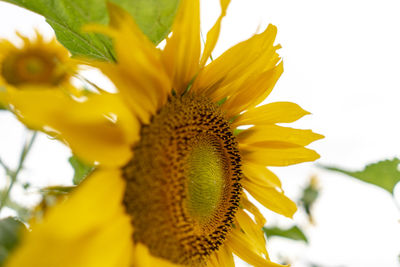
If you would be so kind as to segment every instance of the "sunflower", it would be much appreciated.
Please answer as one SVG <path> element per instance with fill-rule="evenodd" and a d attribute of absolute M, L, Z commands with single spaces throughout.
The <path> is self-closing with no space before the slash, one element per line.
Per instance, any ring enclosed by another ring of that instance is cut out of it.
<path fill-rule="evenodd" d="M 18 32 L 16 34 L 21 44 L 16 45 L 5 39 L 0 39 L 0 106 L 11 109 L 9 101 L 6 99 L 9 92 L 21 90 L 61 90 L 69 94 L 78 96 L 82 94 L 83 90 L 79 90 L 71 84 L 71 78 L 77 73 L 78 69 L 76 62 L 71 60 L 69 52 L 54 38 L 47 40 L 36 30 L 34 35 L 31 39 Z"/>
<path fill-rule="evenodd" d="M 12 88 L 25 89 L 29 89 L 58 86 L 68 81 L 75 69 L 74 65 L 70 59 L 69 52 L 62 45 L 57 42 L 55 38 L 46 41 L 41 34 L 35 31 L 35 37 L 30 39 L 19 33 L 17 35 L 22 43 L 22 46 L 17 46 L 5 39 L 0 40 L 0 86 Z"/>
<path fill-rule="evenodd" d="M 221 0 L 221 15 L 208 33 L 206 42 L 201 52 L 199 0 L 182 0 L 165 48 L 159 49 L 150 42 L 127 13 L 115 5 L 109 4 L 110 26 L 88 25 L 85 30 L 106 34 L 113 39 L 118 62 L 100 62 L 87 59 L 82 62 L 98 68 L 112 80 L 118 90 L 115 95 L 103 91 L 78 99 L 58 90 L 7 90 L 5 98 L 19 118 L 31 128 L 53 132 L 57 138 L 68 144 L 78 157 L 98 168 L 71 195 L 69 199 L 49 210 L 43 219 L 32 222 L 32 230 L 9 260 L 8 266 L 234 266 L 233 253 L 253 266 L 281 266 L 269 260 L 262 228 L 266 220 L 247 197 L 248 193 L 269 209 L 290 218 L 296 212 L 296 205 L 284 195 L 279 179 L 266 166 L 284 166 L 317 159 L 320 155 L 304 146 L 323 137 L 308 130 L 301 130 L 275 125 L 295 121 L 308 113 L 292 102 L 277 102 L 258 106 L 269 94 L 283 71 L 283 65 L 276 51 L 281 47 L 274 44 L 277 28 L 271 25 L 263 32 L 229 49 L 218 58 L 206 64 L 218 39 L 222 19 L 225 15 L 229 1 Z"/>

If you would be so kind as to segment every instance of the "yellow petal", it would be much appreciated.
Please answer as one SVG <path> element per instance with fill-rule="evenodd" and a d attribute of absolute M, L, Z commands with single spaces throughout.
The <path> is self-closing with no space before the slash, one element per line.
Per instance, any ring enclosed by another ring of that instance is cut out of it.
<path fill-rule="evenodd" d="M 135 267 L 178 267 L 181 265 L 174 264 L 164 259 L 155 257 L 151 255 L 147 247 L 141 243 L 137 243 L 134 248 L 133 252 L 132 261 L 132 266 Z"/>
<path fill-rule="evenodd" d="M 22 240 L 20 245 L 8 260 L 6 267 L 13 267 L 28 266 L 33 267 L 53 266 L 62 267 L 85 266 L 91 267 L 100 266 L 128 267 L 131 260 L 132 243 L 131 239 L 132 229 L 129 216 L 125 215 L 121 203 L 125 185 L 118 170 L 102 170 L 94 173 L 85 180 L 71 195 L 69 199 L 56 205 L 48 210 L 41 222 L 32 222 L 32 231 L 26 234 Z"/>
<path fill-rule="evenodd" d="M 78 157 L 89 163 L 99 162 L 107 166 L 119 166 L 125 164 L 132 156 L 131 146 L 139 137 L 140 126 L 138 122 L 124 105 L 117 95 L 109 94 L 95 94 L 89 95 L 86 101 L 82 102 L 75 101 L 68 96 L 57 90 L 8 90 L 7 97 L 7 102 L 12 105 L 14 112 L 22 122 L 32 129 L 42 130 L 67 143 Z"/>
<path fill-rule="evenodd" d="M 37 225 L 38 229 L 48 229 L 45 231 L 55 231 L 60 238 L 69 238 L 74 239 L 85 234 L 85 233 L 112 221 L 115 215 L 119 215 L 124 209 L 122 205 L 122 200 L 125 188 L 125 182 L 121 176 L 120 170 L 116 169 L 104 170 L 106 169 L 99 169 L 84 180 L 84 182 L 78 187 L 77 187 L 68 200 L 57 205 L 48 212 L 43 222 Z"/>
<path fill-rule="evenodd" d="M 288 123 L 293 122 L 310 113 L 302 109 L 301 107 L 294 103 L 288 102 L 274 102 L 251 109 L 237 117 L 233 123 L 231 127 L 236 127 L 242 125 L 260 125 L 280 123 Z"/>
<path fill-rule="evenodd" d="M 241 150 L 244 161 L 247 161 L 265 166 L 286 166 L 295 164 L 305 162 L 313 161 L 321 157 L 313 150 L 302 147 L 275 148 L 261 148 L 248 146 Z"/>
<path fill-rule="evenodd" d="M 244 188 L 259 202 L 267 208 L 273 211 L 283 215 L 287 217 L 291 218 L 297 210 L 296 204 L 284 195 L 282 191 L 278 191 L 276 188 L 265 186 L 255 183 L 251 182 L 249 179 L 245 178 L 242 183 Z"/>
<path fill-rule="evenodd" d="M 173 83 L 173 89 L 180 94 L 186 90 L 189 84 L 199 70 L 199 63 L 201 46 L 200 43 L 200 13 L 199 0 L 182 0 L 172 28 L 172 36 L 168 39 L 162 56 L 164 61 L 165 66 Z"/>
<path fill-rule="evenodd" d="M 218 265 L 215 265 L 215 267 L 230 267 L 235 266 L 232 252 L 227 246 L 223 245 L 223 246 L 219 248 L 218 252 L 216 252 L 216 253 L 218 260 Z"/>
<path fill-rule="evenodd" d="M 155 46 L 142 32 L 128 13 L 114 4 L 108 3 L 110 19 L 110 26 L 92 25 L 88 25 L 83 28 L 87 31 L 94 31 L 103 33 L 112 37 L 117 57 L 117 63 L 96 62 L 90 61 L 86 63 L 99 68 L 115 83 L 115 85 L 134 112 L 143 122 L 148 123 L 151 115 L 155 113 L 165 102 L 171 89 L 171 83 L 163 64 L 160 51 Z"/>
<path fill-rule="evenodd" d="M 248 214 L 241 209 L 238 209 L 235 216 L 238 225 L 241 229 L 251 241 L 254 246 L 257 250 L 257 253 L 264 254 L 268 260 L 268 254 L 266 248 L 266 241 L 262 229 L 258 227 L 258 226 L 249 216 Z"/>
<path fill-rule="evenodd" d="M 276 188 L 280 188 L 282 187 L 280 179 L 272 172 L 269 170 L 264 166 L 262 166 L 246 162 L 242 167 L 243 174 L 250 179 L 255 183 L 259 183 L 263 185 L 265 184 L 271 187 Z"/>
<path fill-rule="evenodd" d="M 283 71 L 283 64 L 281 63 L 272 69 L 266 71 L 262 73 L 256 77 L 248 80 L 235 92 L 235 94 L 228 98 L 221 107 L 225 111 L 228 118 L 238 115 L 243 111 L 247 109 L 251 108 L 261 103 L 271 92 Z"/>
<path fill-rule="evenodd" d="M 230 234 L 228 240 L 227 238 L 226 244 L 236 255 L 249 264 L 255 267 L 281 267 L 284 265 L 277 264 L 265 259 L 253 251 L 251 248 L 253 248 L 253 245 L 245 236 L 239 229 L 233 229 Z"/>
<path fill-rule="evenodd" d="M 126 66 L 116 65 L 112 63 L 97 63 L 92 65 L 98 68 L 114 83 L 123 99 L 134 115 L 139 118 L 142 123 L 147 124 L 149 123 L 152 116 L 156 114 L 157 110 L 166 102 L 166 94 L 161 93 L 158 95 L 153 94 L 158 91 L 150 88 L 153 81 L 151 77 L 148 77 L 147 85 L 145 79 L 145 75 L 140 76 L 132 75 L 131 71 L 135 69 L 127 70 Z"/>
<path fill-rule="evenodd" d="M 245 209 L 254 215 L 256 223 L 257 224 L 259 228 L 261 228 L 266 224 L 266 220 L 259 210 L 253 203 L 249 201 L 246 195 L 247 194 L 242 194 L 241 199 L 241 204 L 243 207 Z"/>
<path fill-rule="evenodd" d="M 282 142 L 284 147 L 286 142 L 288 146 L 291 146 L 288 144 L 293 144 L 301 146 L 305 146 L 315 141 L 323 138 L 323 136 L 315 133 L 310 130 L 305 130 L 279 126 L 275 125 L 265 125 L 261 126 L 255 126 L 248 129 L 239 133 L 237 137 L 240 145 L 252 144 L 258 147 L 268 147 L 268 144 L 271 144 L 271 147 L 279 147 L 278 144 Z"/>
<path fill-rule="evenodd" d="M 221 13 L 217 21 L 207 34 L 207 37 L 202 56 L 200 62 L 200 66 L 203 67 L 206 63 L 206 62 L 211 55 L 211 53 L 215 46 L 217 42 L 219 36 L 221 25 L 222 18 L 226 15 L 226 11 L 230 2 L 230 0 L 220 0 L 221 9 Z"/>
<path fill-rule="evenodd" d="M 263 33 L 255 35 L 251 38 L 236 45 L 228 50 L 219 57 L 206 66 L 198 75 L 191 89 L 199 94 L 203 94 L 215 100 L 213 94 L 229 85 L 231 86 L 220 99 L 230 95 L 240 88 L 249 77 L 256 76 L 261 73 L 274 68 L 279 61 L 279 57 L 276 51 L 279 47 L 273 45 L 276 34 L 276 26 L 269 25 L 267 29 Z"/>
<path fill-rule="evenodd" d="M 221 266 L 221 265 L 218 260 L 217 255 L 218 254 L 214 253 L 210 255 L 207 262 L 205 266 L 208 267 L 217 267 Z"/>

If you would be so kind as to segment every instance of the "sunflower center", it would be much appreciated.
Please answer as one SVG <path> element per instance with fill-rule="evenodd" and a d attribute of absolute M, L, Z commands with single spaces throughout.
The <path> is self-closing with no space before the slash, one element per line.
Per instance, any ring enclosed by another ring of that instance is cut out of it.
<path fill-rule="evenodd" d="M 134 157 L 123 169 L 123 175 L 127 183 L 124 200 L 127 213 L 131 216 L 134 229 L 133 241 L 144 243 L 153 255 L 165 258 L 175 263 L 193 266 L 204 265 L 208 256 L 222 245 L 231 226 L 240 199 L 241 187 L 239 181 L 241 177 L 240 160 L 236 141 L 229 124 L 217 106 L 204 97 L 188 95 L 183 97 L 172 97 L 168 102 L 152 120 L 151 124 L 142 127 L 141 140 L 133 147 Z"/>
<path fill-rule="evenodd" d="M 3 60 L 1 68 L 2 75 L 8 83 L 16 86 L 26 84 L 34 85 L 35 84 L 42 85 L 46 84 L 51 85 L 56 85 L 61 81 L 65 74 L 58 71 L 56 67 L 58 59 L 55 55 L 47 54 L 43 51 L 26 51 L 23 53 L 11 53 Z"/>
<path fill-rule="evenodd" d="M 200 142 L 195 145 L 189 155 L 187 163 L 188 167 L 188 210 L 190 215 L 202 222 L 203 222 L 210 218 L 215 210 L 223 194 L 224 178 L 224 169 L 222 156 L 217 146 L 217 141 L 214 145 L 207 142 Z"/>

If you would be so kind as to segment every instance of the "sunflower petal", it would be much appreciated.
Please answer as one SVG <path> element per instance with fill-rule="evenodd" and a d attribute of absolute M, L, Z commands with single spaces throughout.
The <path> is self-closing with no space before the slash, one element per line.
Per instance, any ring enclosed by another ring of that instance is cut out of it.
<path fill-rule="evenodd" d="M 221 265 L 218 258 L 216 253 L 214 253 L 210 255 L 206 264 L 206 267 L 217 267 L 221 266 Z"/>
<path fill-rule="evenodd" d="M 92 61 L 86 63 L 102 70 L 114 83 L 135 114 L 145 123 L 149 122 L 150 116 L 156 112 L 158 108 L 164 104 L 171 89 L 171 83 L 163 65 L 161 57 L 161 53 L 142 32 L 128 12 L 109 2 L 108 7 L 110 18 L 110 26 L 94 25 L 85 25 L 84 31 L 93 31 L 103 33 L 112 37 L 117 56 L 117 63 L 96 62 Z"/>
<path fill-rule="evenodd" d="M 219 265 L 216 265 L 216 267 L 230 267 L 235 266 L 232 251 L 226 246 L 222 246 L 217 253 L 217 254 Z"/>
<path fill-rule="evenodd" d="M 91 94 L 85 102 L 77 102 L 62 92 L 57 90 L 13 90 L 9 89 L 7 92 L 7 103 L 11 105 L 18 118 L 29 127 L 33 129 L 44 131 L 65 142 L 69 145 L 76 155 L 88 163 L 99 162 L 106 166 L 119 166 L 127 162 L 133 156 L 130 147 L 139 137 L 140 126 L 135 118 L 133 118 L 130 112 L 123 104 L 117 95 L 109 94 Z"/>
<path fill-rule="evenodd" d="M 226 90 L 226 95 L 222 95 L 221 99 L 232 94 L 237 90 L 242 87 L 244 82 L 250 78 L 248 77 L 256 76 L 261 73 L 274 68 L 280 59 L 276 51 L 279 47 L 273 45 L 277 31 L 275 26 L 270 25 L 263 33 L 255 35 L 251 38 L 236 45 L 228 50 L 219 57 L 206 66 L 198 75 L 193 85 L 192 89 L 199 94 L 203 94 L 208 96 L 212 99 L 216 98 L 212 95 L 218 92 L 219 88 L 224 88 L 230 84 L 230 89 Z"/>
<path fill-rule="evenodd" d="M 245 146 L 247 147 L 242 149 L 242 156 L 244 160 L 253 163 L 265 166 L 287 166 L 300 163 L 305 162 L 313 161 L 321 157 L 313 150 L 302 147 L 275 148 L 257 148 L 250 146 Z"/>
<path fill-rule="evenodd" d="M 265 184 L 271 187 L 276 188 L 281 188 L 282 187 L 280 179 L 272 172 L 269 170 L 264 166 L 257 165 L 255 164 L 247 163 L 242 166 L 242 168 L 243 174 L 247 177 L 253 182 L 255 183 L 259 183 L 263 185 Z"/>
<path fill-rule="evenodd" d="M 281 267 L 285 265 L 278 264 L 274 263 L 266 259 L 255 253 L 252 249 L 253 245 L 239 229 L 233 229 L 229 238 L 226 242 L 226 245 L 239 257 L 246 262 L 255 267 Z"/>
<path fill-rule="evenodd" d="M 256 223 L 257 224 L 259 228 L 261 228 L 266 224 L 266 220 L 257 207 L 251 202 L 250 202 L 245 194 L 242 194 L 241 199 L 241 204 L 243 207 L 245 209 L 254 215 Z"/>
<path fill-rule="evenodd" d="M 118 267 L 129 266 L 132 247 L 131 239 L 132 229 L 129 217 L 125 215 L 121 203 L 124 190 L 124 182 L 118 170 L 95 171 L 72 194 L 69 199 L 49 209 L 40 223 L 32 222 L 32 231 L 25 235 L 21 244 L 10 258 L 6 265 L 7 267 L 28 266 L 36 267 L 49 266 L 71 267 L 76 266 L 113 266 Z"/>
<path fill-rule="evenodd" d="M 221 108 L 226 112 L 228 118 L 230 118 L 241 113 L 241 112 L 245 110 L 253 107 L 261 103 L 272 91 L 275 85 L 283 71 L 283 64 L 282 61 L 279 65 L 258 75 L 256 78 L 252 78 L 247 81 L 230 97 L 225 101 Z"/>
<path fill-rule="evenodd" d="M 275 102 L 271 103 L 251 109 L 237 117 L 233 123 L 232 122 L 232 127 L 236 127 L 242 125 L 260 125 L 280 123 L 288 123 L 293 122 L 299 119 L 305 115 L 311 114 L 303 109 L 295 103 L 287 102 Z"/>
<path fill-rule="evenodd" d="M 104 63 L 100 62 L 92 65 L 99 69 L 110 78 L 129 107 L 132 113 L 138 117 L 143 124 L 148 124 L 152 115 L 154 115 L 159 108 L 166 99 L 166 94 L 162 94 L 156 95 L 149 93 L 151 89 L 146 87 L 152 82 L 150 77 L 148 84 L 144 86 L 145 80 L 142 75 L 140 79 L 135 75 L 131 75 L 131 70 L 128 70 L 124 67 L 110 63 Z M 147 88 L 147 90 L 143 90 L 143 88 Z"/>
<path fill-rule="evenodd" d="M 217 20 L 217 21 L 207 34 L 207 37 L 202 56 L 201 55 L 200 66 L 202 67 L 205 65 L 208 59 L 211 55 L 211 53 L 215 46 L 217 42 L 219 35 L 221 26 L 221 22 L 223 18 L 226 14 L 226 11 L 229 5 L 230 1 L 231 0 L 220 0 L 221 10 L 221 12 L 220 16 Z"/>
<path fill-rule="evenodd" d="M 281 192 L 271 187 L 267 186 L 263 186 L 259 184 L 251 182 L 249 179 L 244 179 L 243 183 L 243 187 L 258 201 L 267 208 L 275 212 L 283 215 L 287 217 L 291 218 L 297 210 L 296 204 L 288 198 Z"/>
<path fill-rule="evenodd" d="M 172 36 L 168 39 L 162 55 L 166 69 L 169 71 L 169 75 L 173 83 L 173 89 L 177 91 L 179 95 L 184 92 L 193 78 L 199 70 L 199 63 L 201 47 L 200 42 L 200 7 L 199 0 L 182 0 L 172 28 Z"/>
<path fill-rule="evenodd" d="M 256 248 L 258 253 L 264 254 L 269 260 L 268 255 L 266 248 L 266 242 L 263 231 L 258 226 L 242 209 L 238 209 L 236 213 L 236 218 L 238 225 L 247 236 L 252 242 Z"/>
<path fill-rule="evenodd" d="M 177 265 L 170 262 L 164 259 L 156 257 L 152 255 L 151 254 L 146 246 L 138 242 L 135 246 L 133 251 L 132 264 L 131 266 L 138 267 L 150 267 L 154 266 L 167 267 L 178 267 L 181 265 Z"/>
<path fill-rule="evenodd" d="M 246 145 L 247 144 L 253 144 L 259 147 L 264 147 L 263 143 L 266 144 L 265 147 L 268 147 L 268 142 L 275 143 L 286 143 L 293 144 L 301 146 L 305 146 L 315 141 L 323 138 L 324 136 L 315 133 L 310 130 L 305 130 L 279 126 L 275 125 L 265 125 L 263 126 L 255 126 L 248 129 L 239 133 L 237 137 L 240 144 Z"/>

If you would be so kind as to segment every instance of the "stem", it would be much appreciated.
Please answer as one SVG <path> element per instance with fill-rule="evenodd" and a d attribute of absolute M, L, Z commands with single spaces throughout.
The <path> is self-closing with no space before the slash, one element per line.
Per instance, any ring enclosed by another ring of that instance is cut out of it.
<path fill-rule="evenodd" d="M 10 170 L 0 159 L 0 165 L 2 165 L 5 169 L 7 174 L 10 178 L 10 183 L 8 187 L 2 196 L 0 204 L 0 211 L 1 211 L 3 207 L 4 207 L 8 199 L 13 186 L 17 180 L 18 175 L 21 170 L 23 169 L 23 165 L 26 158 L 36 138 L 37 134 L 37 132 L 33 132 L 33 134 L 29 141 L 25 143 L 19 160 L 18 165 L 15 171 Z"/>
<path fill-rule="evenodd" d="M 29 141 L 30 142 L 25 143 L 23 150 L 21 154 L 18 166 L 15 172 L 16 174 L 16 176 L 23 167 L 23 164 L 26 158 L 28 153 L 32 147 L 33 144 L 36 138 L 37 134 L 37 132 L 33 132 L 32 136 Z"/>
<path fill-rule="evenodd" d="M 5 163 L 0 159 L 0 164 L 5 170 L 7 175 L 10 175 L 12 171 L 11 171 Z"/>
<path fill-rule="evenodd" d="M 202 31 L 200 31 L 201 37 L 201 39 L 204 45 L 205 45 L 206 42 L 203 35 Z M 210 53 L 210 57 L 209 57 L 212 62 L 213 60 L 212 53 Z"/>
<path fill-rule="evenodd" d="M 397 199 L 393 194 L 392 197 L 396 207 L 397 207 L 397 208 L 400 213 L 400 204 Z"/>
<path fill-rule="evenodd" d="M 92 82 L 83 76 L 79 74 L 76 74 L 75 76 L 85 82 L 92 86 L 97 90 L 100 92 L 102 92 L 102 93 L 106 91 L 104 90 L 96 85 L 96 84 Z"/>

